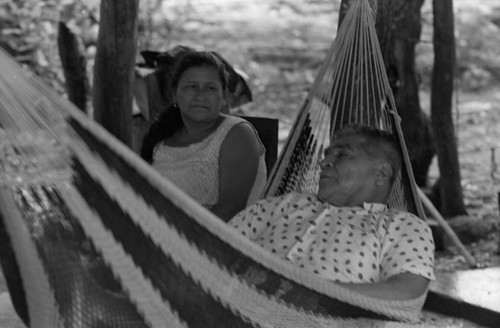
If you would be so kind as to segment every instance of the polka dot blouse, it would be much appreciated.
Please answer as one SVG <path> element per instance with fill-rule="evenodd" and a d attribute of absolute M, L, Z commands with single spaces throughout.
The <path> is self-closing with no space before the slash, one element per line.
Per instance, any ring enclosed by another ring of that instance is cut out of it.
<path fill-rule="evenodd" d="M 339 282 L 367 283 L 384 281 L 394 275 L 405 272 L 416 274 L 431 280 L 435 279 L 433 270 L 434 256 L 434 245 L 431 231 L 426 222 L 407 212 L 392 210 L 381 204 L 364 203 L 364 207 L 337 207 L 321 201 L 316 196 L 293 193 L 287 195 L 263 200 L 237 214 L 228 224 L 267 250 L 309 272 L 324 278 Z"/>

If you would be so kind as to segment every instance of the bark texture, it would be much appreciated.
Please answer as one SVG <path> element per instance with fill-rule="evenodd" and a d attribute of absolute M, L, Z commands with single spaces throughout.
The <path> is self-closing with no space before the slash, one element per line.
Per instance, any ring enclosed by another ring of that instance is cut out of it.
<path fill-rule="evenodd" d="M 87 99 L 89 91 L 89 86 L 86 68 L 86 61 L 85 52 L 82 40 L 74 33 L 72 32 L 64 22 L 59 22 L 58 33 L 58 47 L 62 65 L 66 82 L 66 88 L 69 100 L 84 112 L 86 112 L 87 106 Z"/>
<path fill-rule="evenodd" d="M 419 77 L 415 67 L 416 47 L 420 41 L 421 31 L 421 8 L 424 0 L 397 0 L 393 8 L 395 17 L 393 27 L 393 35 L 390 45 L 391 51 L 386 61 L 398 112 L 402 118 L 401 124 L 415 179 L 418 186 L 423 187 L 427 186 L 427 176 L 435 151 L 435 146 L 433 142 L 433 133 L 429 117 L 422 110 L 419 97 Z"/>
<path fill-rule="evenodd" d="M 454 28 L 453 0 L 433 0 L 434 23 L 434 31 L 433 40 L 435 57 L 432 78 L 431 111 L 432 124 L 434 128 L 440 175 L 439 184 L 441 212 L 444 217 L 449 217 L 466 214 L 461 185 L 461 179 L 456 140 L 455 136 L 452 113 L 455 62 L 456 63 Z"/>
<path fill-rule="evenodd" d="M 102 0 L 100 6 L 100 15 L 99 30 L 94 70 L 93 97 L 94 119 L 125 144 L 131 147 L 132 139 L 132 113 L 134 70 L 136 55 L 139 0 L 120 1 L 116 0 Z"/>

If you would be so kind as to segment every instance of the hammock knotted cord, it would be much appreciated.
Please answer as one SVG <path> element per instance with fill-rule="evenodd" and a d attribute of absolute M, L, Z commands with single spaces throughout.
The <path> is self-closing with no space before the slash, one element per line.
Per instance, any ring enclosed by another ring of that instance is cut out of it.
<path fill-rule="evenodd" d="M 388 321 L 414 322 L 426 296 L 408 301 L 394 301 L 370 298 L 301 271 L 288 262 L 280 260 L 244 238 L 186 195 L 103 129 L 33 76 L 29 75 L 4 52 L 0 51 L 0 225 L 0 261 L 16 311 L 29 327 L 361 327 L 383 327 Z M 390 129 L 389 114 L 382 109 L 393 105 L 386 95 L 343 84 L 336 72 L 354 65 L 349 81 L 357 81 L 360 70 L 374 70 L 351 61 L 371 58 L 373 49 L 367 47 L 365 55 L 348 56 L 336 40 L 291 135 L 300 142 L 289 142 L 280 166 L 308 162 L 314 167 L 324 145 L 318 138 L 330 138 L 329 130 L 341 121 L 354 119 Z M 357 0 L 349 11 L 338 37 L 348 44 L 361 36 L 351 34 L 352 29 L 365 29 L 372 19 L 367 0 Z M 329 116 L 329 109 L 347 88 L 349 98 L 341 97 L 344 106 L 348 103 L 360 111 L 346 111 L 340 116 Z M 377 108 L 378 117 L 363 113 L 375 99 L 385 105 Z M 296 169 L 311 185 L 316 175 L 300 167 Z M 289 155 L 299 144 L 303 151 Z M 292 179 L 295 186 L 302 185 L 301 179 Z M 372 82 L 372 90 L 378 90 L 377 82 Z M 279 192 L 286 192 L 290 187 L 286 184 Z M 368 96 L 358 96 L 362 89 Z M 365 39 L 371 39 L 374 35 L 366 34 Z"/>
<path fill-rule="evenodd" d="M 285 145 L 271 174 L 265 192 L 265 196 L 279 195 L 293 191 L 311 193 L 316 193 L 319 179 L 319 162 L 333 135 L 340 127 L 353 123 L 364 124 L 392 132 L 400 142 L 404 160 L 404 168 L 395 183 L 389 199 L 389 206 L 409 211 L 424 219 L 424 214 L 417 191 L 395 104 L 394 98 L 390 87 L 376 33 L 374 13 L 367 0 L 355 0 L 351 5 L 340 27 L 335 40 L 332 44 L 293 126 Z"/>

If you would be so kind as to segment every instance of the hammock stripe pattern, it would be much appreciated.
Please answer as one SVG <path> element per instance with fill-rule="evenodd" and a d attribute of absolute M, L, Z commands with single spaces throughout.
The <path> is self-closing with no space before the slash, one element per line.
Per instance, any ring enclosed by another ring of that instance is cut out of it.
<path fill-rule="evenodd" d="M 139 173 L 142 169 L 161 182 L 148 166 L 134 167 L 130 165 L 132 154 L 121 157 L 115 150 L 122 148 L 108 136 L 111 146 L 104 144 L 106 133 L 90 122 L 76 120 L 78 112 L 74 117 L 68 119 L 68 134 L 60 139 L 67 145 L 64 151 L 53 150 L 61 162 L 67 162 L 68 167 L 59 162 L 62 172 L 25 182 L 24 170 L 17 172 L 19 179 L 2 186 L 2 215 L 10 240 L 29 240 L 13 247 L 14 251 L 30 252 L 30 256 L 15 254 L 16 258 L 30 258 L 25 264 L 18 263 L 22 273 L 35 271 L 21 280 L 38 282 L 42 276 L 43 285 L 30 289 L 28 304 L 30 320 L 37 327 L 93 326 L 104 322 L 112 326 L 157 327 L 166 324 L 181 327 L 221 326 L 234 327 L 258 326 L 317 327 L 350 323 L 344 317 L 390 318 L 377 312 L 379 305 L 375 303 L 372 310 L 362 310 L 363 298 L 328 284 L 334 296 L 337 288 L 339 297 L 346 296 L 345 301 L 335 300 L 295 283 L 302 278 L 317 290 L 328 290 L 312 277 L 302 277 L 284 262 L 277 266 L 268 254 L 236 235 L 219 220 L 186 197 L 172 185 L 162 187 L 170 190 L 168 197 L 158 197 L 165 194 Z M 9 145 L 3 142 L 2 149 L 15 148 L 21 153 L 28 153 L 30 149 L 22 149 L 22 143 L 14 141 Z M 251 257 L 246 258 L 236 249 L 249 247 Z M 40 313 L 40 302 L 52 305 Z M 276 291 L 276 286 L 286 286 L 286 290 Z M 213 225 L 210 230 L 201 225 L 202 220 L 206 225 Z M 71 167 L 71 177 L 66 180 L 68 168 Z M 185 208 L 194 217 L 189 217 L 181 208 Z M 272 267 L 283 277 L 265 268 Z M 235 245 L 229 245 L 222 240 L 232 241 Z M 287 289 L 294 292 L 288 296 Z"/>
<path fill-rule="evenodd" d="M 71 157 L 67 160 L 73 173 L 69 180 L 41 177 L 34 183 L 30 181 L 1 187 L 1 213 L 16 259 L 28 259 L 1 264 L 4 269 L 16 262 L 21 272 L 23 289 L 31 291 L 25 295 L 29 313 L 26 319 L 34 327 L 91 327 L 103 324 L 113 327 L 163 327 L 167 321 L 169 327 L 288 327 L 359 326 L 363 321 L 348 318 L 366 318 L 411 320 L 403 314 L 408 309 L 395 302 L 376 302 L 372 304 L 361 296 L 303 274 L 286 263 L 278 263 L 267 253 L 243 239 L 172 186 L 169 197 L 157 197 L 163 193 L 153 186 L 133 168 L 75 120 L 69 122 L 79 138 L 67 143 Z M 182 207 L 200 212 L 189 217 Z M 194 217 L 205 220 L 205 228 Z M 385 306 L 394 309 L 384 315 Z M 321 290 L 339 298 L 327 297 Z M 21 151 L 20 144 L 11 145 Z M 35 286 L 23 286 L 29 281 Z M 366 321 L 372 327 L 374 321 Z M 296 282 L 301 280 L 307 287 Z"/>
<path fill-rule="evenodd" d="M 411 301 L 392 301 L 369 298 L 303 272 L 287 262 L 279 260 L 244 238 L 157 173 L 130 150 L 68 103 L 58 97 L 34 76 L 30 76 L 7 55 L 0 50 L 0 135 L 0 261 L 16 311 L 29 327 L 324 327 L 389 327 L 394 320 L 399 328 L 406 322 L 415 322 L 426 295 Z M 323 147 L 305 138 L 306 146 L 314 149 Z M 309 118 L 305 120 L 325 125 L 324 121 Z M 303 160 L 310 158 L 310 154 L 305 154 Z"/>

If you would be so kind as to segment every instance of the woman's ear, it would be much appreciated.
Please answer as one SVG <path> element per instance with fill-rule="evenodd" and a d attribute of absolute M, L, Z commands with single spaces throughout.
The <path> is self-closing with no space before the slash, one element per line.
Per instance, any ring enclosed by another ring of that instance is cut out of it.
<path fill-rule="evenodd" d="M 385 183 L 389 183 L 393 172 L 392 166 L 387 161 L 383 161 L 377 165 L 376 172 L 375 171 L 377 185 L 381 185 Z"/>

